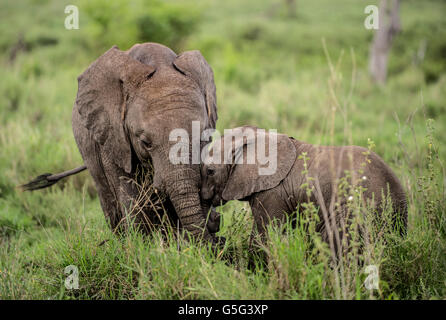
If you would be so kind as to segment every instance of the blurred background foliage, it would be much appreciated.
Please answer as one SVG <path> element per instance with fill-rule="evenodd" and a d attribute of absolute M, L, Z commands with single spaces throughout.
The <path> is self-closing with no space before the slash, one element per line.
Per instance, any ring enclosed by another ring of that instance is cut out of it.
<path fill-rule="evenodd" d="M 427 167 L 421 156 L 426 150 L 426 118 L 435 119 L 434 139 L 443 147 L 446 139 L 446 0 L 401 0 L 401 14 L 402 29 L 395 39 L 390 52 L 387 84 L 377 87 L 370 79 L 368 72 L 369 50 L 374 31 L 364 29 L 365 6 L 379 1 L 337 0 L 296 0 L 295 12 L 290 12 L 284 0 L 198 0 L 194 1 L 174 0 L 19 0 L 0 2 L 0 163 L 0 239 L 24 238 L 31 251 L 39 250 L 38 242 L 71 229 L 70 219 L 92 220 L 102 228 L 106 228 L 90 177 L 85 172 L 45 192 L 19 193 L 15 187 L 40 173 L 62 171 L 80 165 L 82 161 L 71 132 L 71 112 L 77 89 L 77 77 L 94 60 L 114 44 L 124 51 L 136 43 L 153 41 L 167 45 L 177 52 L 194 49 L 200 50 L 214 70 L 217 89 L 219 119 L 218 130 L 248 124 L 274 129 L 311 143 L 355 144 L 365 146 L 370 137 L 376 144 L 376 152 L 384 158 L 401 178 L 408 192 L 414 192 L 416 185 L 410 173 L 421 172 Z M 71 3 L 79 7 L 80 30 L 64 29 L 65 7 Z M 437 157 L 446 159 L 446 151 L 440 147 Z"/>

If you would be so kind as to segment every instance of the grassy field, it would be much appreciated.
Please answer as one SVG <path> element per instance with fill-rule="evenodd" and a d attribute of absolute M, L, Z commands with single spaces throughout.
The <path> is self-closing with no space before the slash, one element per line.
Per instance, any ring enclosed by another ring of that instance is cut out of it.
<path fill-rule="evenodd" d="M 19 0 L 0 3 L 0 179 L 0 299 L 446 299 L 446 218 L 444 161 L 446 152 L 446 1 L 403 0 L 401 6 L 402 32 L 397 35 L 390 54 L 388 80 L 384 86 L 375 86 L 368 76 L 368 52 L 374 33 L 364 28 L 364 7 L 379 1 L 336 0 L 297 0 L 297 17 L 289 17 L 283 1 L 275 0 L 124 1 L 88 0 L 83 1 Z M 92 180 L 86 171 L 48 190 L 22 194 L 16 187 L 38 174 L 63 171 L 83 164 L 71 131 L 71 112 L 77 89 L 76 77 L 95 59 L 115 43 L 124 51 L 136 42 L 159 41 L 179 51 L 199 48 L 214 70 L 218 100 L 218 130 L 249 124 L 265 128 L 275 128 L 300 140 L 320 144 L 354 144 L 362 146 L 375 145 L 374 149 L 395 171 L 403 184 L 409 199 L 408 233 L 404 238 L 391 234 L 380 236 L 379 229 L 370 226 L 370 240 L 361 259 L 347 258 L 340 268 L 329 267 L 330 253 L 311 227 L 269 231 L 270 240 L 263 249 L 269 263 L 248 269 L 248 261 L 256 258 L 247 250 L 252 221 L 247 203 L 233 201 L 220 208 L 224 224 L 220 234 L 227 238 L 226 250 L 216 257 L 208 249 L 170 237 L 166 240 L 157 234 L 148 239 L 133 231 L 125 238 L 114 237 L 106 224 Z M 66 30 L 64 7 L 69 4 L 79 5 L 80 30 Z M 379 266 L 380 290 L 367 290 L 364 285 L 366 264 Z M 79 290 L 66 290 L 64 267 L 75 264 L 79 270 Z"/>

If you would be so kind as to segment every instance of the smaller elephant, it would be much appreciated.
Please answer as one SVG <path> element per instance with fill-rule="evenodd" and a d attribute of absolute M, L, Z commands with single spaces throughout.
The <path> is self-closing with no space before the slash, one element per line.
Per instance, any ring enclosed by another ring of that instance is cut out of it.
<path fill-rule="evenodd" d="M 363 186 L 362 198 L 374 207 L 377 215 L 381 215 L 388 194 L 392 200 L 392 225 L 401 227 L 403 233 L 407 225 L 407 205 L 405 193 L 398 178 L 379 156 L 365 148 L 357 146 L 318 146 L 299 141 L 283 134 L 268 133 L 255 127 L 246 127 L 232 129 L 239 134 L 226 135 L 215 141 L 208 151 L 201 169 L 202 183 L 200 194 L 203 202 L 208 202 L 214 206 L 218 206 L 230 200 L 238 200 L 249 201 L 254 219 L 254 225 L 264 238 L 267 223 L 275 219 L 283 222 L 288 214 L 302 210 L 302 203 L 314 202 L 319 209 L 320 224 L 316 227 L 325 242 L 336 241 L 325 224 L 334 222 L 338 230 L 347 212 L 348 201 L 352 201 L 351 192 L 339 197 L 336 190 L 341 178 L 345 177 L 351 185 Z M 277 164 L 273 174 L 262 174 L 260 168 L 266 164 L 259 156 L 259 150 L 273 150 L 274 143 L 277 156 L 269 159 Z M 340 244 L 338 239 L 338 244 L 334 243 L 334 250 L 338 249 Z M 250 155 L 254 161 L 249 162 Z M 327 214 L 324 219 L 324 209 Z M 306 192 L 312 190 L 311 195 Z"/>

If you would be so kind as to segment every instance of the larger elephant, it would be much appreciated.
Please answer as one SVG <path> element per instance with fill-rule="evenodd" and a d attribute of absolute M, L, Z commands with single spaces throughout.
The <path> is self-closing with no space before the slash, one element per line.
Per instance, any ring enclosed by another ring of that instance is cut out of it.
<path fill-rule="evenodd" d="M 153 185 L 159 193 L 166 195 L 162 205 L 169 214 L 172 222 L 190 233 L 193 237 L 212 241 L 216 239 L 205 227 L 206 218 L 201 206 L 199 194 L 200 176 L 199 164 L 190 162 L 174 164 L 169 160 L 169 151 L 176 141 L 170 141 L 169 136 L 173 129 L 184 129 L 191 137 L 193 121 L 200 124 L 200 135 L 203 130 L 215 128 L 217 118 L 216 91 L 212 70 L 199 51 L 188 51 L 178 55 L 166 46 L 154 43 L 135 44 L 129 51 L 121 51 L 115 46 L 108 50 L 87 68 L 78 78 L 78 91 L 72 114 L 72 125 L 75 139 L 85 164 L 95 183 L 103 211 L 113 230 L 121 229 L 138 196 L 140 191 L 134 181 L 138 179 L 136 172 L 142 168 L 153 167 Z M 147 207 L 136 219 L 146 219 L 155 224 L 160 220 L 153 208 Z M 190 148 L 193 142 L 188 142 Z"/>

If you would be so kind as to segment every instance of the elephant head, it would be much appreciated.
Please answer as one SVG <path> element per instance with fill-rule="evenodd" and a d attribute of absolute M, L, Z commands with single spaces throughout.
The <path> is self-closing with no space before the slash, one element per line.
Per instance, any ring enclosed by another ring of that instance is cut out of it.
<path fill-rule="evenodd" d="M 296 159 L 296 149 L 291 139 L 287 135 L 266 132 L 255 127 L 246 126 L 233 129 L 231 134 L 222 137 L 214 142 L 203 162 L 201 170 L 202 181 L 201 190 L 201 196 L 204 202 L 216 206 L 223 204 L 230 200 L 243 200 L 255 193 L 276 187 L 289 173 Z M 269 157 L 264 157 L 267 152 Z"/>
<path fill-rule="evenodd" d="M 212 237 L 204 226 L 205 216 L 201 208 L 199 193 L 200 177 L 199 164 L 186 163 L 174 164 L 169 159 L 170 148 L 178 142 L 168 140 L 173 129 L 183 129 L 191 136 L 193 120 L 200 124 L 200 130 L 215 128 L 217 118 L 216 93 L 212 70 L 199 51 L 188 51 L 178 55 L 165 46 L 153 43 L 137 44 L 127 51 L 121 51 L 115 45 L 94 62 L 78 79 L 78 91 L 73 113 L 73 128 L 76 140 L 86 165 L 95 180 L 103 210 L 114 228 L 136 196 L 136 191 L 125 180 L 134 178 L 136 167 L 140 164 L 144 166 L 153 165 L 153 182 L 156 190 L 167 196 L 174 208 L 182 227 L 196 237 L 201 235 L 208 240 Z M 192 142 L 188 142 L 189 151 Z"/>

